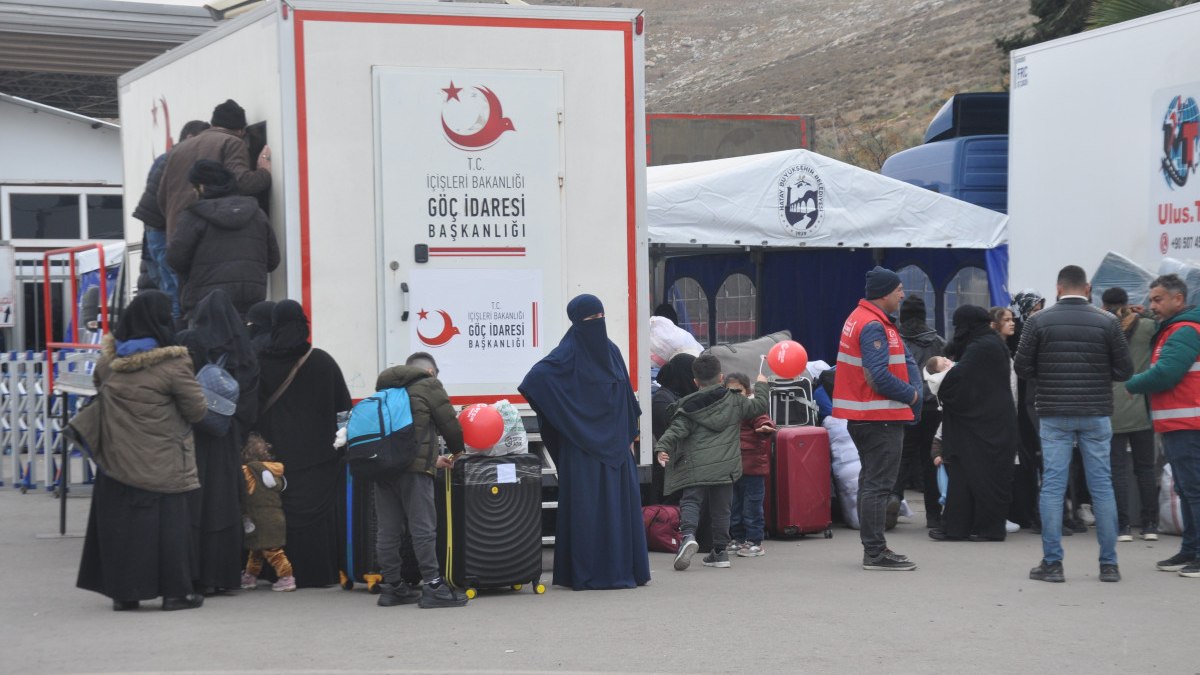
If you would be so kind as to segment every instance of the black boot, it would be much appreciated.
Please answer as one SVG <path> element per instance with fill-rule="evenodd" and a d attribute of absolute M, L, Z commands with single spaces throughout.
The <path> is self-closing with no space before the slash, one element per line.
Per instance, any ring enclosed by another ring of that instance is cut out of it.
<path fill-rule="evenodd" d="M 197 608 L 203 606 L 204 598 L 202 595 L 192 594 L 184 597 L 164 598 L 161 607 L 162 611 L 173 611 Z"/>
<path fill-rule="evenodd" d="M 421 592 L 404 582 L 396 584 L 384 583 L 380 584 L 380 594 L 376 604 L 382 607 L 386 607 L 416 603 L 421 597 Z"/>

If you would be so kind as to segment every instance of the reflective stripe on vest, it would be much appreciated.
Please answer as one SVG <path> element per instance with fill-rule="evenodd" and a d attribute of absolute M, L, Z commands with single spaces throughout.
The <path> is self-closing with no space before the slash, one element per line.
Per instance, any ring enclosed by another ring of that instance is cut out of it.
<path fill-rule="evenodd" d="M 1197 361 L 1192 364 L 1179 382 L 1171 389 L 1150 394 L 1151 419 L 1155 431 L 1161 433 L 1185 430 L 1200 430 L 1200 355 Z M 1151 358 L 1152 367 L 1158 361 L 1163 347 L 1173 334 L 1183 327 L 1189 327 L 1200 333 L 1200 324 L 1193 322 L 1180 322 L 1170 326 L 1158 336 Z"/>
<path fill-rule="evenodd" d="M 911 421 L 914 417 L 912 409 L 904 403 L 885 399 L 871 388 L 866 371 L 863 366 L 860 341 L 862 328 L 871 323 L 882 324 L 888 347 L 888 370 L 895 377 L 905 382 L 909 381 L 905 348 L 897 330 L 891 319 L 877 307 L 865 300 L 860 300 L 858 307 L 847 318 L 842 331 L 837 360 L 839 364 L 834 387 L 833 406 L 833 416 L 843 419 L 861 421 Z"/>

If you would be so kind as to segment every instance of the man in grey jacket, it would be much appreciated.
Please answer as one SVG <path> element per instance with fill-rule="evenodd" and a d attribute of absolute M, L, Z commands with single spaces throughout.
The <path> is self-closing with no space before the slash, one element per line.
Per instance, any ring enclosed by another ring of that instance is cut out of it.
<path fill-rule="evenodd" d="M 1100 549 L 1100 581 L 1120 581 L 1116 550 L 1118 524 L 1111 478 L 1110 452 L 1113 406 L 1112 383 L 1129 380 L 1134 370 L 1126 338 L 1115 316 L 1090 305 L 1090 285 L 1083 269 L 1071 264 L 1060 271 L 1057 281 L 1057 304 L 1030 317 L 1023 329 L 1014 365 L 1018 376 L 1038 379 L 1035 405 L 1039 417 L 1044 469 L 1040 499 L 1044 556 L 1041 564 L 1030 571 L 1030 579 L 1052 582 L 1064 582 L 1063 563 L 1061 506 L 1064 499 L 1073 447 L 1079 447 L 1096 518 L 1096 528 Z"/>

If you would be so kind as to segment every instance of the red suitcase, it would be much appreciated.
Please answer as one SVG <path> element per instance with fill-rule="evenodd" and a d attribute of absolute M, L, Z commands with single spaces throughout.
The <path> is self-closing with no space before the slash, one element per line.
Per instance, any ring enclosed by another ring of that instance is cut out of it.
<path fill-rule="evenodd" d="M 768 482 L 767 508 L 768 528 L 774 536 L 788 536 L 823 533 L 825 538 L 832 538 L 831 502 L 832 490 L 830 445 L 827 431 L 823 427 L 800 426 L 796 427 L 781 427 L 777 430 L 774 441 L 771 478 Z"/>

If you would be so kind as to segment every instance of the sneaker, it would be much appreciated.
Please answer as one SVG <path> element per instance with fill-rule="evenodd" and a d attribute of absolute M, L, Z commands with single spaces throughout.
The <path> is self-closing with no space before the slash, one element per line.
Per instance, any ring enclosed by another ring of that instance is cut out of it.
<path fill-rule="evenodd" d="M 1102 564 L 1100 567 L 1100 571 L 1099 580 L 1103 582 L 1119 582 L 1121 578 L 1117 564 Z"/>
<path fill-rule="evenodd" d="M 1141 528 L 1141 536 L 1144 541 L 1158 541 L 1158 529 L 1156 523 L 1150 523 Z"/>
<path fill-rule="evenodd" d="M 446 583 L 441 583 L 435 588 L 427 584 L 421 589 L 419 603 L 419 608 L 439 608 L 462 607 L 468 603 L 468 599 L 455 591 Z"/>
<path fill-rule="evenodd" d="M 1096 521 L 1091 504 L 1081 504 L 1077 510 L 1076 517 L 1084 526 L 1094 526 Z"/>
<path fill-rule="evenodd" d="M 746 541 L 732 540 L 726 546 L 724 550 L 731 554 L 735 554 L 742 550 L 742 549 L 750 546 L 749 542 Z"/>
<path fill-rule="evenodd" d="M 1086 533 L 1088 530 L 1088 526 L 1079 520 L 1072 520 L 1064 522 L 1064 534 L 1069 530 L 1075 533 Z"/>
<path fill-rule="evenodd" d="M 1049 563 L 1044 560 L 1038 566 L 1030 570 L 1029 579 L 1057 583 L 1061 583 L 1065 581 L 1062 563 L 1058 562 Z"/>
<path fill-rule="evenodd" d="M 383 583 L 379 584 L 380 594 L 377 600 L 377 606 L 386 607 L 416 603 L 422 597 L 422 593 L 417 589 L 404 582 L 396 584 Z"/>
<path fill-rule="evenodd" d="M 889 548 L 885 548 L 883 552 L 888 555 L 895 559 L 902 561 L 908 561 L 907 556 L 899 554 L 893 551 Z"/>
<path fill-rule="evenodd" d="M 1188 554 L 1181 553 L 1176 554 L 1170 558 L 1156 563 L 1156 569 L 1169 572 L 1178 572 L 1195 560 L 1195 556 Z"/>
<path fill-rule="evenodd" d="M 243 590 L 254 590 L 257 586 L 257 576 L 243 572 L 241 576 L 241 583 L 240 585 Z"/>
<path fill-rule="evenodd" d="M 713 551 L 702 560 L 703 565 L 707 567 L 724 568 L 730 568 L 731 565 L 727 551 Z"/>
<path fill-rule="evenodd" d="M 916 569 L 916 564 L 906 558 L 886 549 L 878 555 L 873 557 L 864 555 L 862 566 L 864 570 L 893 571 L 910 571 Z"/>
<path fill-rule="evenodd" d="M 1119 533 L 1117 539 L 1118 542 L 1132 542 L 1133 538 L 1130 526 L 1125 526 L 1120 528 L 1119 529 Z"/>
<path fill-rule="evenodd" d="M 294 576 L 290 576 L 283 577 L 277 580 L 272 586 L 272 591 L 285 592 L 295 591 L 297 587 Z"/>
<path fill-rule="evenodd" d="M 899 497 L 893 494 L 889 496 L 885 513 L 885 530 L 891 530 L 896 526 L 900 511 L 901 501 Z"/>
<path fill-rule="evenodd" d="M 691 560 L 698 549 L 698 544 L 695 539 L 694 535 L 688 534 L 684 538 L 676 555 L 674 561 L 674 569 L 677 571 L 684 571 L 690 566 Z"/>
<path fill-rule="evenodd" d="M 1200 578 L 1200 559 L 1195 559 L 1178 571 L 1179 577 Z"/>
<path fill-rule="evenodd" d="M 765 551 L 760 544 L 749 544 L 744 548 L 740 549 L 736 554 L 740 557 L 759 557 L 765 555 Z"/>
<path fill-rule="evenodd" d="M 1006 524 L 1005 528 L 1007 533 L 1014 533 L 1018 532 L 1021 528 L 1018 524 L 1011 521 L 1006 520 Z"/>

